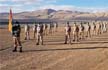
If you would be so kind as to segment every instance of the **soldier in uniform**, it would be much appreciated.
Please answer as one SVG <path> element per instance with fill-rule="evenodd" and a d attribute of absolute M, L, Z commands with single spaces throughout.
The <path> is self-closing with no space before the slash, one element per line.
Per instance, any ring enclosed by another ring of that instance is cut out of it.
<path fill-rule="evenodd" d="M 51 32 L 51 24 L 47 24 L 48 26 L 48 34 L 52 33 Z"/>
<path fill-rule="evenodd" d="M 87 22 L 85 22 L 85 37 L 89 37 L 89 23 Z"/>
<path fill-rule="evenodd" d="M 103 22 L 103 33 L 107 32 L 107 23 L 105 22 Z"/>
<path fill-rule="evenodd" d="M 70 45 L 71 43 L 71 25 L 70 27 L 69 22 L 67 22 L 65 29 L 65 43 L 63 44 L 67 44 L 68 38 L 69 40 Z"/>
<path fill-rule="evenodd" d="M 35 39 L 36 34 L 37 30 L 37 25 L 35 23 L 33 26 L 33 38 Z"/>
<path fill-rule="evenodd" d="M 92 36 L 95 35 L 96 35 L 96 27 L 95 22 L 93 22 L 91 28 L 92 32 Z"/>
<path fill-rule="evenodd" d="M 57 32 L 58 24 L 56 23 L 58 22 L 54 23 L 54 32 Z"/>
<path fill-rule="evenodd" d="M 30 40 L 30 32 L 29 34 L 30 30 L 30 27 L 27 23 L 25 26 L 25 40 Z"/>
<path fill-rule="evenodd" d="M 45 22 L 43 25 L 43 34 L 46 35 L 47 35 L 47 24 Z"/>
<path fill-rule="evenodd" d="M 73 28 L 73 41 L 77 41 L 78 43 L 79 39 L 79 35 L 78 37 L 79 33 L 79 29 L 78 25 L 75 24 L 77 23 L 74 23 Z"/>
<path fill-rule="evenodd" d="M 13 52 L 17 52 L 17 47 L 21 48 L 20 49 L 20 52 L 22 52 L 22 47 L 20 39 L 21 28 L 19 22 L 17 20 L 16 22 L 12 27 L 12 33 L 14 45 L 14 49 Z"/>
<path fill-rule="evenodd" d="M 82 21 L 79 28 L 79 33 L 80 37 L 79 35 L 80 39 L 84 39 L 84 27 Z"/>
<path fill-rule="evenodd" d="M 88 25 L 87 23 L 88 27 L 87 36 L 90 37 L 91 37 L 91 27 L 88 21 Z"/>
<path fill-rule="evenodd" d="M 49 34 L 52 34 L 53 30 L 53 27 L 51 22 L 49 25 L 48 23 L 48 28 Z"/>
<path fill-rule="evenodd" d="M 37 29 L 37 41 L 36 45 L 39 45 L 40 41 L 42 46 L 43 44 L 43 25 L 42 24 L 38 24 Z"/>
<path fill-rule="evenodd" d="M 104 20 L 101 24 L 101 33 L 105 33 L 107 31 L 106 26 L 106 24 Z"/>
<path fill-rule="evenodd" d="M 101 34 L 101 26 L 100 22 L 97 22 L 96 25 L 96 34 L 99 35 Z"/>

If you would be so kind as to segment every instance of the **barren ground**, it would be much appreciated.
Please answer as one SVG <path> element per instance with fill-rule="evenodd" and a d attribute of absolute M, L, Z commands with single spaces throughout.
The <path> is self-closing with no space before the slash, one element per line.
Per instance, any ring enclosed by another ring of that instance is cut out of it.
<path fill-rule="evenodd" d="M 25 52 L 21 53 L 18 52 L 14 53 L 12 51 L 13 47 L 12 46 L 12 39 L 11 34 L 6 30 L 8 29 L 0 29 L 0 70 L 108 70 L 108 33 L 105 33 L 101 35 L 92 37 L 92 38 L 81 41 L 77 43 L 73 43 L 72 45 L 67 44 L 67 45 L 62 44 L 64 43 L 64 35 L 63 28 L 60 28 L 58 32 L 54 34 L 50 35 L 44 37 L 44 44 L 42 47 L 41 45 L 39 46 L 36 45 L 36 40 L 33 40 L 31 35 L 31 40 L 27 41 L 24 41 L 24 34 L 23 30 L 21 35 L 22 37 L 21 42 L 22 40 L 23 50 Z"/>

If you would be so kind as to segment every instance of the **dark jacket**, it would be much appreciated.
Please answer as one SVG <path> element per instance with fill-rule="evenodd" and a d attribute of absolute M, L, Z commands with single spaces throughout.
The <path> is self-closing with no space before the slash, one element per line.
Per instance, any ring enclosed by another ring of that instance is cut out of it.
<path fill-rule="evenodd" d="M 14 25 L 12 28 L 12 36 L 16 37 L 20 37 L 21 28 L 20 25 Z"/>

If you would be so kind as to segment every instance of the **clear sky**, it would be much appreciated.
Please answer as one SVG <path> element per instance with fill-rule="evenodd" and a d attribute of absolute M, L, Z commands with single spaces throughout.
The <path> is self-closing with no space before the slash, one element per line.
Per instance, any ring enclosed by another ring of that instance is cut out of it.
<path fill-rule="evenodd" d="M 72 10 L 87 11 L 108 11 L 108 0 L 0 0 L 0 12 L 8 12 L 11 7 L 13 11 L 16 12 L 31 11 L 42 9 L 46 9 L 51 8 L 57 10 Z"/>

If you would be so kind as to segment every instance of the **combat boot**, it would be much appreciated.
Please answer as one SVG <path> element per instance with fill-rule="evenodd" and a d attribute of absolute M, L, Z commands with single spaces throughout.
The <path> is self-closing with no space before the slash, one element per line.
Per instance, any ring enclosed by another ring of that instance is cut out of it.
<path fill-rule="evenodd" d="M 22 52 L 22 48 L 21 46 L 19 52 Z"/>
<path fill-rule="evenodd" d="M 17 52 L 17 47 L 14 47 L 14 48 L 13 52 Z"/>

